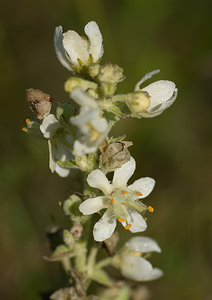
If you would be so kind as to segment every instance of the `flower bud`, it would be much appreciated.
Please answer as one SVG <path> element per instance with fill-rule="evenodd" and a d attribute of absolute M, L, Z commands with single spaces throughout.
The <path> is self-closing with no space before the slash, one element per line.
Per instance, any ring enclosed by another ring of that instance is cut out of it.
<path fill-rule="evenodd" d="M 98 98 L 97 90 L 98 86 L 96 83 L 76 77 L 71 77 L 73 78 L 69 78 L 65 83 L 64 88 L 66 92 L 71 92 L 77 88 L 79 88 L 84 91 L 91 95 L 92 97 L 97 98 Z"/>
<path fill-rule="evenodd" d="M 70 117 L 74 116 L 75 114 L 74 108 L 68 103 L 62 103 L 64 104 L 60 104 L 57 108 L 56 111 L 56 115 L 57 119 L 63 123 L 65 120 L 65 122 L 69 122 Z"/>
<path fill-rule="evenodd" d="M 100 82 L 104 82 L 116 84 L 124 80 L 125 78 L 123 74 L 123 69 L 121 68 L 117 65 L 111 64 L 113 63 L 109 63 L 105 65 L 100 67 L 99 76 L 98 74 L 98 79 Z"/>
<path fill-rule="evenodd" d="M 71 195 L 68 199 L 64 201 L 63 206 L 63 210 L 65 214 L 65 215 L 69 216 L 68 215 L 80 216 L 81 214 L 79 210 L 79 206 L 81 202 L 81 200 L 77 195 L 73 194 L 74 195 Z"/>
<path fill-rule="evenodd" d="M 71 251 L 72 250 L 74 246 L 75 242 L 73 235 L 69 232 L 71 231 L 65 230 L 63 232 L 63 238 L 64 242 L 68 247 Z"/>
<path fill-rule="evenodd" d="M 133 114 L 137 114 L 140 115 L 140 113 L 144 112 L 148 108 L 150 104 L 150 100 L 148 94 L 144 92 L 136 91 L 136 92 L 128 94 L 127 97 L 126 103 L 129 108 Z"/>

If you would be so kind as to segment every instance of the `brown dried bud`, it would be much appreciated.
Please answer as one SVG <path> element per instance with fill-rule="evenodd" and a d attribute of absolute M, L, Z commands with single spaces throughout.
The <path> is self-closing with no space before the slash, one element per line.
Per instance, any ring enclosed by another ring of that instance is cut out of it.
<path fill-rule="evenodd" d="M 126 149 L 134 143 L 126 141 L 121 141 L 119 142 L 115 142 L 111 144 L 110 143 L 107 147 L 103 147 L 99 150 L 103 152 L 100 156 L 100 166 L 99 166 L 103 171 L 103 172 L 107 173 L 114 170 L 119 167 L 120 167 L 125 163 L 130 160 L 130 153 L 128 149 Z"/>
<path fill-rule="evenodd" d="M 75 239 L 75 240 L 79 240 L 81 238 L 83 231 L 83 226 L 79 224 L 75 225 L 71 228 L 71 229 L 70 231 L 73 236 Z"/>
<path fill-rule="evenodd" d="M 35 89 L 31 88 L 26 90 L 27 95 L 26 96 L 26 101 L 30 103 L 30 107 L 31 109 L 36 115 L 38 119 L 43 119 L 50 113 L 52 104 L 52 98 L 47 94 L 38 89 Z"/>

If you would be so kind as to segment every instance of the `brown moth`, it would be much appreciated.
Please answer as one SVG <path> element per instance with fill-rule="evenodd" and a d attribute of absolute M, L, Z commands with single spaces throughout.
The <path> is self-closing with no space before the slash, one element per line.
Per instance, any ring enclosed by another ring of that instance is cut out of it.
<path fill-rule="evenodd" d="M 26 101 L 30 103 L 30 107 L 31 109 L 36 115 L 38 119 L 43 119 L 50 113 L 52 104 L 52 98 L 47 94 L 38 89 L 35 89 L 31 88 L 26 90 Z"/>

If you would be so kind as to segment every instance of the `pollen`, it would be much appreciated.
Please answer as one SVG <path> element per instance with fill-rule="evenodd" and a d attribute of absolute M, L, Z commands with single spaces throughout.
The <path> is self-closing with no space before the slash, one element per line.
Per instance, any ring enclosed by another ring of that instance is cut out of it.
<path fill-rule="evenodd" d="M 117 220 L 121 223 L 125 221 L 124 219 L 117 218 Z"/>
<path fill-rule="evenodd" d="M 148 207 L 149 212 L 153 213 L 154 211 L 153 207 L 149 206 Z"/>
<path fill-rule="evenodd" d="M 29 117 L 28 119 L 27 117 L 25 121 L 26 123 L 27 125 L 30 121 Z"/>
<path fill-rule="evenodd" d="M 138 194 L 136 195 L 142 196 L 143 194 L 139 192 L 135 194 Z"/>
<path fill-rule="evenodd" d="M 27 128 L 23 127 L 22 128 L 21 130 L 24 132 L 27 132 Z"/>
<path fill-rule="evenodd" d="M 128 191 L 123 191 L 122 194 L 124 194 L 128 193 Z"/>
<path fill-rule="evenodd" d="M 126 230 L 127 230 L 131 228 L 132 224 L 130 224 L 124 227 Z"/>
<path fill-rule="evenodd" d="M 112 204 L 114 204 L 114 198 L 111 199 Z"/>

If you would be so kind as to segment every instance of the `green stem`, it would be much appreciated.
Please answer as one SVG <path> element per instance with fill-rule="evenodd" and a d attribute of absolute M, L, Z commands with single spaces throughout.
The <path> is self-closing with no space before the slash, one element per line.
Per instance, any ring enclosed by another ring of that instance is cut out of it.
<path fill-rule="evenodd" d="M 96 258 L 98 251 L 98 249 L 94 247 L 92 247 L 89 254 L 87 265 L 87 269 L 88 277 L 92 274 L 94 265 L 95 265 Z"/>
<path fill-rule="evenodd" d="M 61 261 L 63 268 L 67 274 L 68 272 L 69 274 L 69 272 L 71 268 L 71 263 L 70 258 L 63 258 Z"/>
<path fill-rule="evenodd" d="M 112 263 L 112 258 L 110 257 L 108 258 L 106 258 L 102 260 L 97 264 L 96 263 L 96 268 L 98 268 L 99 269 L 104 267 Z"/>
<path fill-rule="evenodd" d="M 86 266 L 86 259 L 87 249 L 87 245 L 86 241 L 81 241 L 76 245 L 76 249 L 75 266 L 78 272 L 83 273 L 85 272 Z"/>

